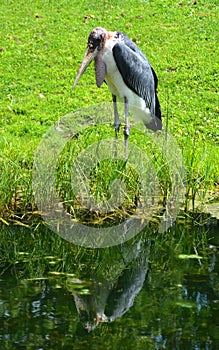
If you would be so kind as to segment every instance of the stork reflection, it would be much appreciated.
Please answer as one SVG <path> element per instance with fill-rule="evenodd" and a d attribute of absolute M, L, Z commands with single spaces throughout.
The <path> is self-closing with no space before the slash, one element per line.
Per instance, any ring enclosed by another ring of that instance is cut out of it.
<path fill-rule="evenodd" d="M 89 294 L 74 293 L 74 300 L 81 321 L 83 325 L 88 331 L 92 331 L 97 327 L 99 323 L 106 322 L 111 322 L 125 314 L 132 306 L 136 297 L 142 288 L 148 271 L 148 263 L 150 248 L 150 241 L 144 242 L 140 239 L 133 244 L 126 243 L 126 244 L 100 250 L 100 254 L 99 259 L 94 262 L 96 268 L 90 267 L 90 271 L 95 271 L 90 275 Z"/>

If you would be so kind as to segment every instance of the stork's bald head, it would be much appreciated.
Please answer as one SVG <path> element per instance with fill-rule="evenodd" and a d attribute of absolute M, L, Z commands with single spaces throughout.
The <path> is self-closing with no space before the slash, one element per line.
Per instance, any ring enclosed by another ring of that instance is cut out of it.
<path fill-rule="evenodd" d="M 106 70 L 105 65 L 102 60 L 101 54 L 105 44 L 107 37 L 107 33 L 106 29 L 100 27 L 96 27 L 98 28 L 93 29 L 90 34 L 88 38 L 88 42 L 87 49 L 76 77 L 74 83 L 73 88 L 74 88 L 82 75 L 91 62 L 95 59 L 96 80 L 98 87 L 100 87 L 104 80 L 105 72 Z"/>

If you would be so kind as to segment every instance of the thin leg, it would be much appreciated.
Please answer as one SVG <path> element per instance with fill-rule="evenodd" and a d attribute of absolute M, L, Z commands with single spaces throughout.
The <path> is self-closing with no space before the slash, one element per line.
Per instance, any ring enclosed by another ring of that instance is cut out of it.
<path fill-rule="evenodd" d="M 130 132 L 130 127 L 128 115 L 128 100 L 125 96 L 124 98 L 125 110 L 125 118 L 124 135 L 125 152 L 125 156 L 127 159 L 128 144 L 128 140 Z"/>
<path fill-rule="evenodd" d="M 118 112 L 116 100 L 116 96 L 114 95 L 112 95 L 113 100 L 114 112 L 114 126 L 115 130 L 116 138 L 118 138 L 118 134 L 121 122 L 120 124 L 120 122 Z"/>
<path fill-rule="evenodd" d="M 114 95 L 112 95 L 113 100 L 114 114 L 114 128 L 115 132 L 114 149 L 114 157 L 117 161 L 118 157 L 118 134 L 121 122 L 120 124 L 120 122 L 118 112 L 116 100 L 116 96 Z"/>

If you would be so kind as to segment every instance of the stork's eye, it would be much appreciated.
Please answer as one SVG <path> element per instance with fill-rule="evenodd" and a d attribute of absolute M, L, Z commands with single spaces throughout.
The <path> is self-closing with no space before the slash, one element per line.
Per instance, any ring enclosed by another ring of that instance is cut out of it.
<path fill-rule="evenodd" d="M 104 40 L 105 36 L 105 34 L 104 33 L 100 33 L 98 37 L 97 38 L 98 42 L 100 42 Z"/>
<path fill-rule="evenodd" d="M 100 42 L 103 40 L 104 35 L 102 32 L 101 35 L 100 33 L 96 39 L 99 43 Z"/>

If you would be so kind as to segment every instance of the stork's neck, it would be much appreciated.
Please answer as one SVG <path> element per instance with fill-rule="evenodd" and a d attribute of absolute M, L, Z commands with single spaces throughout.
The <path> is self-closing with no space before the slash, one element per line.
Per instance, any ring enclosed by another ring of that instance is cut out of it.
<path fill-rule="evenodd" d="M 109 51 L 112 55 L 112 50 L 115 44 L 120 41 L 123 41 L 123 39 L 119 32 L 115 31 L 116 32 L 108 32 L 103 51 L 103 54 L 108 52 L 109 54 Z"/>
<path fill-rule="evenodd" d="M 118 32 L 113 32 L 109 31 L 108 33 L 107 31 L 107 40 L 109 40 L 115 37 L 116 37 L 116 33 Z"/>
<path fill-rule="evenodd" d="M 121 32 L 115 31 L 113 32 L 109 31 L 111 32 L 107 32 L 107 40 L 113 39 L 114 40 L 117 42 L 120 41 L 124 41 L 124 34 Z"/>

